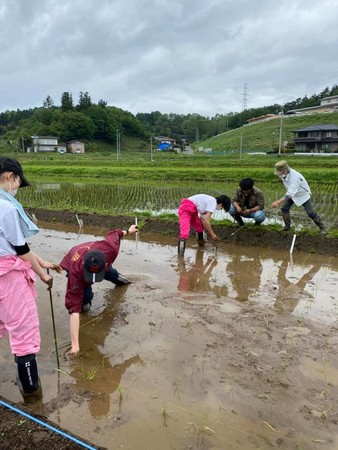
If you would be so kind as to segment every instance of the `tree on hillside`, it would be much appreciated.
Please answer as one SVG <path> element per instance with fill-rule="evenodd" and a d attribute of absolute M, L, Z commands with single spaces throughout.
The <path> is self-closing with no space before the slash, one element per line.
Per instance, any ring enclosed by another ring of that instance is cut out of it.
<path fill-rule="evenodd" d="M 147 137 L 149 133 L 148 133 L 146 128 L 141 121 L 140 121 L 134 116 L 130 112 L 122 110 L 122 109 L 114 107 L 107 107 L 111 118 L 115 123 L 117 128 L 125 134 L 134 137 L 138 137 L 142 139 Z"/>
<path fill-rule="evenodd" d="M 206 138 L 208 135 L 209 119 L 202 116 L 198 114 L 188 114 L 182 124 L 182 126 L 185 138 L 190 142 L 198 141 L 201 137 Z"/>
<path fill-rule="evenodd" d="M 67 112 L 59 115 L 58 120 L 54 122 L 51 127 L 53 130 L 60 129 L 60 139 L 66 142 L 72 140 L 79 139 L 84 140 L 90 140 L 93 138 L 95 131 L 95 126 L 91 118 L 80 112 Z"/>
<path fill-rule="evenodd" d="M 72 94 L 68 92 L 63 92 L 63 93 L 61 97 L 61 108 L 62 112 L 66 112 L 71 111 L 74 109 L 73 103 Z"/>
<path fill-rule="evenodd" d="M 103 107 L 101 108 L 105 108 L 107 106 L 107 102 L 105 100 L 101 99 L 98 101 L 98 106 Z"/>
<path fill-rule="evenodd" d="M 43 108 L 52 108 L 54 105 L 54 103 L 50 95 L 47 95 L 47 96 L 43 102 Z"/>
<path fill-rule="evenodd" d="M 32 117 L 37 119 L 36 120 L 42 124 L 49 126 L 52 122 L 54 119 L 55 111 L 54 109 L 46 108 L 48 109 L 43 108 L 39 108 L 34 111 L 34 112 Z"/>
<path fill-rule="evenodd" d="M 338 95 L 338 85 L 334 85 L 331 89 L 329 93 L 329 96 L 333 96 Z"/>
<path fill-rule="evenodd" d="M 92 104 L 91 98 L 88 92 L 82 92 L 82 90 L 79 94 L 79 101 L 77 106 L 76 109 L 80 111 L 83 111 L 89 108 Z"/>
<path fill-rule="evenodd" d="M 166 116 L 158 111 L 154 111 L 150 113 L 138 113 L 136 116 L 137 119 L 140 120 L 153 135 L 163 135 L 170 136 L 171 130 Z"/>
<path fill-rule="evenodd" d="M 114 117 L 110 114 L 109 109 L 102 107 L 98 105 L 93 105 L 86 111 L 86 115 L 91 118 L 94 124 L 95 128 L 94 138 L 111 142 L 114 138 L 115 140 L 116 130 L 119 126 L 118 122 L 116 121 Z"/>

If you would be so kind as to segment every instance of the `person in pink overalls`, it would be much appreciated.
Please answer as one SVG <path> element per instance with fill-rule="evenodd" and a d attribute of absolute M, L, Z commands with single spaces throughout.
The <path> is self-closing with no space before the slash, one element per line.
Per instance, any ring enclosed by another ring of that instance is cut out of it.
<path fill-rule="evenodd" d="M 191 226 L 197 234 L 197 239 L 199 246 L 204 246 L 204 229 L 208 232 L 213 240 L 217 240 L 217 237 L 213 230 L 210 222 L 212 215 L 216 209 L 218 210 L 223 209 L 228 212 L 232 201 L 225 195 L 218 196 L 216 198 L 206 194 L 199 194 L 186 198 L 182 198 L 178 211 L 180 230 L 180 234 L 178 244 L 178 255 L 183 256 L 184 254 L 186 241 L 189 236 Z"/>
<path fill-rule="evenodd" d="M 7 157 L 0 157 L 0 339 L 7 332 L 9 336 L 9 341 L 17 366 L 17 384 L 25 401 L 29 403 L 40 399 L 42 395 L 37 366 L 36 355 L 40 349 L 40 336 L 39 321 L 36 303 L 36 290 L 35 286 L 36 274 L 51 290 L 53 278 L 43 270 L 52 269 L 62 271 L 58 265 L 43 260 L 31 251 L 25 239 L 39 232 L 37 227 L 26 214 L 21 205 L 15 198 L 18 189 L 30 185 L 23 174 L 22 167 L 17 160 Z"/>

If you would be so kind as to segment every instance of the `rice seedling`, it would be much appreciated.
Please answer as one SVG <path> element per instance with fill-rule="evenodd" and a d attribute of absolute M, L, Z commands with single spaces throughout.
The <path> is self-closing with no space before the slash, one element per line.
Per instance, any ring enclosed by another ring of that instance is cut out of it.
<path fill-rule="evenodd" d="M 81 370 L 84 380 L 89 381 L 90 381 L 94 380 L 98 370 L 104 366 L 104 359 L 102 359 L 102 360 L 93 365 L 90 366 L 88 370 L 84 370 L 83 366 L 82 364 Z"/>
<path fill-rule="evenodd" d="M 322 359 L 323 367 L 324 379 L 327 384 L 327 368 L 328 358 L 324 355 Z"/>
<path fill-rule="evenodd" d="M 265 425 L 271 430 L 275 432 L 276 432 L 276 430 L 272 425 L 265 421 L 261 422 Z"/>
<path fill-rule="evenodd" d="M 179 381 L 178 380 L 174 380 L 173 384 L 174 388 L 174 392 L 173 395 L 175 398 L 176 394 L 179 400 L 180 398 L 180 392 L 182 389 Z"/>
<path fill-rule="evenodd" d="M 147 217 L 162 214 L 171 214 L 173 218 L 177 217 L 177 208 L 182 197 L 186 197 L 202 191 L 210 195 L 216 195 L 225 192 L 231 195 L 237 187 L 237 182 L 223 180 L 224 174 L 218 183 L 210 180 L 191 182 L 187 183 L 186 179 L 179 183 L 168 179 L 165 172 L 157 171 L 161 181 L 154 181 L 149 176 L 150 172 L 138 167 L 137 171 L 131 170 L 132 178 L 123 179 L 121 172 L 117 178 L 110 178 L 106 183 L 102 183 L 102 179 L 96 180 L 96 184 L 84 178 L 85 182 L 80 184 L 63 182 L 54 183 L 44 183 L 36 182 L 19 194 L 19 200 L 29 208 L 41 208 L 55 210 L 73 210 L 79 213 L 88 211 L 106 214 L 135 214 Z M 329 223 L 334 222 L 338 206 L 337 198 L 338 187 L 331 183 L 318 183 L 311 183 L 314 209 Z M 263 191 L 267 206 L 283 194 L 283 187 L 275 182 L 260 181 L 259 188 Z M 297 228 L 301 228 L 309 224 L 309 230 L 316 230 L 302 209 L 293 209 L 293 220 Z M 182 177 L 182 170 L 170 168 L 171 174 L 177 177 Z M 58 167 L 61 173 L 67 174 L 68 167 Z M 190 170 L 186 169 L 186 174 L 190 180 L 194 177 Z M 140 231 L 145 224 L 145 219 L 138 224 Z M 81 177 L 80 167 L 71 169 L 80 171 L 77 175 Z M 268 215 L 276 215 L 276 211 L 269 211 Z"/>
<path fill-rule="evenodd" d="M 162 405 L 162 418 L 163 426 L 166 427 L 168 426 L 168 422 L 169 414 L 167 408 L 166 402 L 163 402 Z"/>
<path fill-rule="evenodd" d="M 64 375 L 71 376 L 68 372 L 64 371 L 61 369 L 55 368 L 56 371 Z"/>
<path fill-rule="evenodd" d="M 202 445 L 204 439 L 204 435 L 208 435 L 209 436 L 215 434 L 215 431 L 213 430 L 209 427 L 205 425 L 198 425 L 192 422 L 188 422 L 187 425 L 190 425 L 194 427 L 194 431 L 196 435 L 197 440 L 196 444 L 197 448 L 201 445 Z"/>
<path fill-rule="evenodd" d="M 118 384 L 117 390 L 119 398 L 119 402 L 122 402 L 124 399 L 124 393 L 122 387 L 119 385 Z"/>

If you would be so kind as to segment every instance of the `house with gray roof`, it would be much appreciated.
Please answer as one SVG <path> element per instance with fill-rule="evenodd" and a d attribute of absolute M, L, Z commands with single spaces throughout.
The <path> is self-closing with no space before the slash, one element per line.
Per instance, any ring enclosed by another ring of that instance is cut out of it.
<path fill-rule="evenodd" d="M 309 126 L 301 129 L 293 130 L 294 136 L 293 141 L 295 144 L 295 150 L 299 152 L 326 153 L 334 153 L 338 152 L 338 126 L 334 124 L 325 124 L 321 125 Z"/>

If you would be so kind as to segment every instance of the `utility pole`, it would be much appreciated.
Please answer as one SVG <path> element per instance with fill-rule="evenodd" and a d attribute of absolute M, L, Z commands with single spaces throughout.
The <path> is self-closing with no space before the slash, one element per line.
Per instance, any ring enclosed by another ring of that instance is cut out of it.
<path fill-rule="evenodd" d="M 25 151 L 24 144 L 24 140 L 22 132 L 21 135 L 21 139 L 22 149 L 22 153 L 26 152 Z"/>
<path fill-rule="evenodd" d="M 240 138 L 240 159 L 242 156 L 242 152 L 243 140 L 243 136 L 241 133 Z"/>
<path fill-rule="evenodd" d="M 152 163 L 153 161 L 153 146 L 152 135 L 150 138 L 150 159 Z"/>
<path fill-rule="evenodd" d="M 280 113 L 280 123 L 279 138 L 279 142 L 278 155 L 281 155 L 282 139 L 282 133 L 283 117 L 283 108 Z"/>
<path fill-rule="evenodd" d="M 116 156 L 118 161 L 119 159 L 119 158 L 121 151 L 121 134 L 117 128 L 116 130 Z"/>

